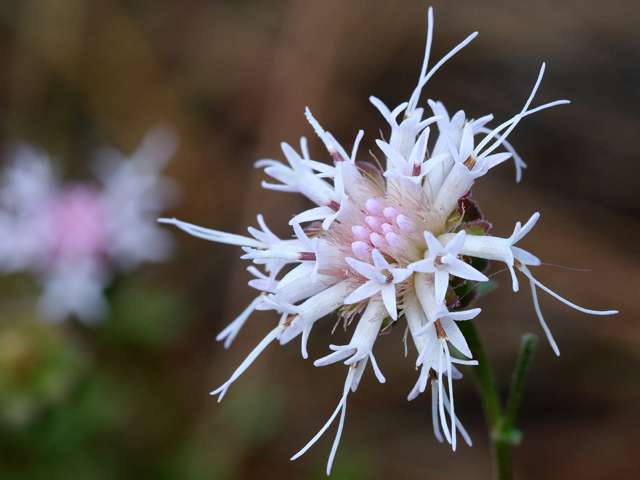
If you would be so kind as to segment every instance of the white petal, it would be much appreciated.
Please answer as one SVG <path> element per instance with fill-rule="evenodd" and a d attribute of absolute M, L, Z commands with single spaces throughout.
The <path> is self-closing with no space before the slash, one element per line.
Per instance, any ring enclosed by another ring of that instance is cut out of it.
<path fill-rule="evenodd" d="M 470 265 L 461 260 L 457 259 L 455 261 L 446 265 L 448 272 L 457 277 L 475 281 L 488 281 L 488 278 L 483 274 L 474 268 Z"/>
<path fill-rule="evenodd" d="M 385 269 L 389 269 L 389 264 L 387 261 L 377 249 L 373 249 L 372 252 L 372 256 L 374 263 L 375 267 L 379 270 Z"/>
<path fill-rule="evenodd" d="M 393 284 L 401 283 L 414 273 L 414 272 L 408 269 L 389 269 L 390 273 L 392 273 L 393 277 Z"/>
<path fill-rule="evenodd" d="M 349 265 L 352 268 L 361 275 L 369 279 L 373 279 L 378 270 L 377 268 L 369 264 L 355 259 L 350 257 L 345 257 L 345 260 Z"/>
<path fill-rule="evenodd" d="M 393 320 L 397 320 L 397 311 L 396 296 L 395 285 L 391 284 L 387 284 L 381 288 L 381 293 L 384 304 L 389 314 Z"/>
<path fill-rule="evenodd" d="M 449 282 L 449 273 L 445 269 L 437 268 L 435 274 L 435 301 L 438 303 L 442 302 L 445 298 L 447 289 Z"/>
<path fill-rule="evenodd" d="M 433 262 L 434 258 L 427 258 L 429 259 L 422 260 L 408 265 L 407 269 L 414 272 L 429 273 L 433 273 L 437 270 Z"/>
<path fill-rule="evenodd" d="M 440 319 L 443 328 L 447 336 L 448 341 L 455 347 L 463 354 L 469 358 L 473 358 L 472 354 L 464 337 L 462 333 L 454 321 L 447 317 L 444 317 Z"/>
<path fill-rule="evenodd" d="M 206 240 L 234 245 L 254 247 L 257 248 L 266 248 L 269 246 L 260 241 L 239 235 L 208 229 L 184 222 L 178 220 L 174 218 L 162 218 L 157 220 L 160 223 L 172 224 L 192 235 Z"/>
<path fill-rule="evenodd" d="M 301 213 L 297 215 L 289 221 L 290 225 L 321 220 L 323 220 L 328 217 L 336 213 L 332 209 L 326 206 L 319 206 L 321 207 L 316 207 Z"/>
<path fill-rule="evenodd" d="M 541 265 L 541 261 L 537 257 L 530 253 L 518 247 L 512 246 L 511 249 L 513 256 L 525 265 L 533 266 L 537 266 Z"/>
<path fill-rule="evenodd" d="M 374 295 L 380 291 L 383 286 L 384 285 L 374 280 L 370 280 L 359 287 L 347 297 L 344 301 L 345 304 L 353 304 L 361 301 Z"/>
<path fill-rule="evenodd" d="M 424 234 L 425 240 L 427 244 L 429 251 L 429 257 L 435 257 L 439 253 L 443 251 L 443 246 L 433 234 L 429 231 L 425 231 Z"/>
<path fill-rule="evenodd" d="M 460 321 L 469 320 L 475 318 L 481 311 L 480 307 L 468 310 L 455 312 L 448 312 L 447 316 L 451 317 L 454 321 Z"/>
<path fill-rule="evenodd" d="M 462 230 L 457 233 L 453 239 L 446 245 L 443 250 L 448 253 L 452 255 L 458 255 L 465 242 L 466 236 L 466 231 Z"/>
<path fill-rule="evenodd" d="M 463 162 L 470 156 L 473 151 L 474 145 L 474 137 L 473 128 L 470 124 L 466 124 L 464 128 L 460 146 L 460 156 Z"/>

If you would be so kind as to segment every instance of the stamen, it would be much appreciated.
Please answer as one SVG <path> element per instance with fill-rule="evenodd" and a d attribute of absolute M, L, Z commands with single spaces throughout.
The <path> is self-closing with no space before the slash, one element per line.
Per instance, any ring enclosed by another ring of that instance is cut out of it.
<path fill-rule="evenodd" d="M 233 245 L 261 248 L 268 247 L 268 245 L 258 240 L 239 235 L 222 232 L 201 227 L 178 220 L 175 218 L 161 218 L 157 220 L 159 223 L 172 224 L 192 235 L 206 240 Z"/>
<path fill-rule="evenodd" d="M 416 90 L 421 89 L 443 64 L 452 57 L 474 39 L 478 34 L 478 32 L 474 32 L 466 38 L 466 39 L 453 49 L 438 62 L 420 82 Z M 415 103 L 417 106 L 417 97 Z"/>
<path fill-rule="evenodd" d="M 454 416 L 458 428 L 466 443 L 470 446 L 472 446 L 472 442 L 466 430 L 455 414 L 452 413 L 452 409 L 449 403 L 449 400 L 445 391 L 444 395 L 445 407 L 449 413 L 449 414 Z"/>
<path fill-rule="evenodd" d="M 248 247 L 243 247 L 243 250 L 247 253 L 239 258 L 244 259 L 272 259 L 298 261 L 316 261 L 315 253 L 311 252 L 293 252 L 269 250 L 258 250 Z"/>
<path fill-rule="evenodd" d="M 437 440 L 442 443 L 444 439 L 443 439 L 439 423 L 438 414 L 438 392 L 439 388 L 437 379 L 434 375 L 431 379 L 432 395 L 432 422 L 433 426 L 434 434 Z"/>
<path fill-rule="evenodd" d="M 426 75 L 432 42 L 434 21 L 433 18 L 433 7 L 429 7 L 428 14 L 428 26 L 427 39 L 423 64 L 421 68 L 420 79 L 421 79 Z M 413 112 L 416 106 L 420 96 L 422 87 L 419 84 L 411 97 L 405 114 L 405 118 L 409 117 Z"/>
<path fill-rule="evenodd" d="M 260 342 L 235 371 L 227 382 L 226 382 L 220 387 L 209 394 L 214 395 L 219 394 L 218 401 L 219 403 L 226 393 L 231 384 L 248 368 L 264 349 L 284 331 L 289 326 L 285 322 L 274 329 Z"/>
<path fill-rule="evenodd" d="M 358 134 L 354 143 L 351 156 L 351 162 L 355 164 L 355 160 L 357 152 L 361 139 L 363 138 L 364 132 L 363 130 L 359 130 Z"/>
<path fill-rule="evenodd" d="M 559 349 L 542 315 L 537 296 L 536 285 L 563 303 L 581 312 L 594 315 L 608 315 L 617 314 L 618 310 L 599 311 L 586 309 L 570 302 L 548 288 L 535 279 L 527 267 L 516 259 L 515 264 L 529 279 L 536 313 L 543 329 L 556 355 L 560 355 Z"/>
<path fill-rule="evenodd" d="M 448 425 L 447 424 L 445 413 L 443 397 L 443 389 L 444 389 L 442 380 L 443 370 L 443 348 L 439 348 L 438 373 L 438 388 L 439 404 L 440 418 L 443 430 L 445 437 L 450 444 L 452 443 Z M 441 339 L 440 342 L 444 342 Z"/>
<path fill-rule="evenodd" d="M 219 341 L 225 340 L 224 344 L 224 348 L 229 348 L 229 347 L 252 312 L 255 310 L 256 306 L 262 302 L 264 295 L 261 294 L 253 300 L 245 310 L 222 331 L 216 336 L 216 340 Z"/>
<path fill-rule="evenodd" d="M 456 449 L 456 418 L 454 409 L 453 392 L 453 385 L 452 381 L 453 373 L 450 354 L 448 346 L 445 340 L 444 347 L 446 356 L 448 372 L 448 379 L 449 393 L 451 404 L 449 411 L 451 423 L 452 450 L 455 451 Z M 446 391 L 444 395 L 446 398 Z"/>
<path fill-rule="evenodd" d="M 327 474 L 329 474 L 342 431 L 342 426 L 344 422 L 344 416 L 346 412 L 346 402 L 349 391 L 351 385 L 357 368 L 357 364 L 350 366 L 343 390 L 342 397 L 337 407 L 331 417 L 318 433 L 314 436 L 310 442 L 291 458 L 293 461 L 301 456 L 313 445 L 314 445 L 329 427 L 340 411 L 342 411 L 341 419 L 336 437 L 329 460 L 327 468 Z"/>

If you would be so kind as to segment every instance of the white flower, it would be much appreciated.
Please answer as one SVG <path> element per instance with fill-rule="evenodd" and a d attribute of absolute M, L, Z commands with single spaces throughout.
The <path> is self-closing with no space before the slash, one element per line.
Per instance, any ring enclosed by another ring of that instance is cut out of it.
<path fill-rule="evenodd" d="M 408 269 L 393 268 L 377 249 L 373 249 L 372 254 L 374 265 L 362 262 L 346 256 L 345 261 L 358 273 L 369 280 L 361 285 L 346 298 L 344 304 L 354 304 L 371 297 L 376 294 L 380 293 L 385 306 L 389 314 L 393 320 L 397 320 L 396 295 L 396 284 L 402 282 L 413 273 Z"/>
<path fill-rule="evenodd" d="M 107 302 L 102 292 L 116 269 L 130 269 L 145 261 L 160 261 L 168 255 L 171 243 L 168 233 L 161 230 L 154 220 L 168 199 L 172 185 L 159 173 L 173 153 L 176 141 L 173 133 L 163 128 L 151 130 L 130 159 L 112 150 L 103 150 L 95 167 L 102 184 L 81 183 L 61 185 L 47 156 L 25 145 L 19 146 L 13 163 L 5 169 L 0 190 L 0 269 L 5 272 L 28 271 L 36 275 L 43 285 L 44 291 L 39 303 L 43 316 L 60 322 L 72 313 L 85 322 L 94 322 L 101 319 L 107 311 Z"/>
<path fill-rule="evenodd" d="M 330 345 L 330 348 L 336 352 L 313 362 L 317 366 L 324 366 L 344 359 L 350 356 L 352 357 L 343 362 L 347 365 L 355 365 L 359 362 L 366 363 L 370 357 L 376 376 L 381 383 L 385 383 L 386 380 L 379 369 L 372 352 L 372 349 L 386 315 L 385 307 L 379 299 L 372 299 L 367 305 L 366 309 L 359 321 L 351 341 L 348 346 L 340 346 Z M 361 372 L 359 376 L 354 378 L 354 382 L 353 391 L 357 386 L 361 377 Z"/>
<path fill-rule="evenodd" d="M 428 257 L 424 259 L 409 265 L 408 269 L 412 271 L 426 273 L 433 273 L 435 278 L 435 296 L 436 302 L 440 302 L 444 300 L 447 287 L 449 283 L 449 274 L 460 278 L 477 281 L 489 281 L 486 276 L 458 258 L 460 251 L 465 243 L 466 235 L 464 230 L 457 233 L 454 237 L 445 247 L 435 238 L 431 232 L 425 231 L 424 235 L 428 248 Z"/>
<path fill-rule="evenodd" d="M 334 160 L 332 166 L 311 159 L 304 138 L 301 142 L 301 156 L 285 143 L 282 148 L 289 167 L 270 159 L 256 163 L 281 184 L 262 184 L 267 189 L 302 193 L 317 206 L 292 218 L 294 239 L 282 240 L 270 233 L 259 216 L 262 231 L 250 230 L 253 238 L 201 228 L 175 220 L 163 220 L 199 237 L 218 242 L 241 246 L 247 259 L 265 267 L 266 274 L 256 270 L 249 285 L 264 291 L 217 337 L 228 346 L 254 309 L 276 311 L 280 317 L 277 324 L 222 386 L 212 392 L 220 398 L 268 345 L 277 339 L 282 345 L 300 336 L 302 357 L 308 358 L 306 344 L 314 324 L 333 311 L 347 324 L 358 320 L 349 345 L 330 345 L 331 353 L 315 362 L 318 367 L 343 360 L 348 369 L 341 400 L 328 422 L 294 459 L 316 442 L 340 413 L 338 432 L 326 468 L 330 470 L 343 427 L 349 390 L 355 391 L 369 358 L 379 382 L 385 380 L 372 353 L 380 331 L 388 327 L 384 319 L 391 317 L 391 325 L 399 324 L 398 311 L 404 316 L 416 347 L 417 365 L 423 369 L 408 399 L 416 397 L 431 381 L 434 434 L 442 441 L 440 427 L 455 450 L 458 430 L 470 446 L 471 440 L 455 415 L 452 382 L 462 376 L 453 364 L 476 365 L 476 360 L 458 359 L 450 354 L 449 343 L 470 359 L 472 354 L 455 322 L 470 319 L 481 313 L 479 309 L 465 309 L 471 296 L 461 297 L 466 281 L 485 281 L 489 279 L 467 261 L 479 266 L 477 259 L 501 260 L 513 271 L 518 267 L 530 280 L 538 313 L 535 287 L 546 289 L 532 277 L 526 266 L 540 264 L 536 257 L 514 246 L 532 227 L 538 216 L 534 216 L 522 229 L 519 223 L 510 239 L 465 234 L 485 223 L 478 208 L 463 212 L 473 182 L 513 155 L 519 180 L 523 163 L 505 139 L 522 118 L 543 109 L 568 102 L 561 100 L 530 109 L 544 71 L 544 65 L 530 96 L 521 112 L 494 129 L 484 127 L 494 116 L 488 115 L 469 121 L 462 110 L 451 117 L 441 102 L 428 101 L 434 115 L 424 119 L 425 111 L 417 106 L 422 90 L 431 76 L 452 56 L 475 37 L 474 33 L 429 70 L 428 65 L 434 20 L 430 8 L 427 46 L 418 84 L 408 102 L 391 109 L 375 97 L 369 98 L 391 128 L 389 141 L 376 141 L 387 160 L 384 170 L 356 160 L 363 131 L 358 132 L 350 155 L 307 109 L 306 117 Z M 281 278 L 278 274 L 286 264 L 294 268 Z M 492 153 L 503 144 L 508 152 Z M 436 122 L 438 132 L 427 127 Z M 475 135 L 485 135 L 476 145 Z M 445 296 L 449 305 L 457 310 L 447 310 Z"/>
<path fill-rule="evenodd" d="M 480 313 L 480 309 L 475 309 L 459 312 L 448 312 L 441 303 L 436 310 L 437 320 L 429 322 L 424 317 L 420 318 L 420 311 L 412 313 L 419 318 L 413 318 L 413 322 L 419 321 L 422 327 L 418 328 L 418 323 L 414 324 L 412 331 L 414 338 L 419 339 L 422 345 L 420 354 L 416 362 L 417 367 L 422 365 L 421 373 L 417 383 L 407 399 L 411 400 L 424 391 L 429 380 L 432 382 L 433 414 L 434 431 L 438 440 L 442 442 L 442 437 L 438 431 L 441 424 L 447 441 L 452 444 L 452 449 L 456 449 L 456 428 L 460 430 L 467 444 L 471 445 L 471 441 L 455 414 L 452 379 L 463 377 L 452 365 L 454 363 L 470 365 L 477 365 L 477 361 L 457 359 L 451 356 L 447 342 L 449 342 L 467 357 L 471 359 L 472 355 L 462 334 L 455 322 L 474 318 Z M 448 393 L 444 390 L 443 374 L 448 376 Z M 449 414 L 451 422 L 451 429 L 447 423 L 445 411 Z"/>
<path fill-rule="evenodd" d="M 513 268 L 515 259 L 526 265 L 533 265 L 537 266 L 541 263 L 538 258 L 526 251 L 513 245 L 519 241 L 531 230 L 541 215 L 536 212 L 523 227 L 517 222 L 512 235 L 507 239 L 491 236 L 470 236 L 460 248 L 459 254 L 499 261 L 506 263 L 512 275 L 513 287 L 514 292 L 519 291 L 519 284 Z M 448 246 L 456 238 L 451 234 L 443 234 L 438 239 Z"/>

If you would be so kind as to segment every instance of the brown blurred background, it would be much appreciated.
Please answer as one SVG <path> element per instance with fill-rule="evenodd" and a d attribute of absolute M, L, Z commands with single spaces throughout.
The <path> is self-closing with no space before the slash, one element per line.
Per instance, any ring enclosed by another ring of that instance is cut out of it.
<path fill-rule="evenodd" d="M 640 115 L 640 2 L 537 1 L 432 2 L 436 12 L 432 64 L 475 29 L 481 35 L 443 67 L 423 91 L 423 99 L 442 100 L 451 113 L 463 108 L 472 119 L 493 112 L 495 126 L 520 110 L 532 87 L 541 63 L 547 61 L 547 72 L 534 105 L 566 97 L 573 103 L 526 118 L 509 138 L 529 166 L 518 186 L 512 164 L 501 166 L 479 181 L 473 192 L 498 235 L 509 236 L 515 224 L 539 210 L 542 219 L 521 245 L 551 264 L 591 270 L 587 273 L 542 265 L 533 273 L 551 289 L 587 308 L 621 310 L 616 317 L 582 315 L 540 292 L 542 308 L 563 354 L 556 359 L 537 321 L 527 287 L 514 295 L 507 271 L 494 277 L 502 286 L 478 302 L 484 313 L 476 320 L 505 394 L 522 333 L 535 332 L 541 341 L 517 425 L 524 432 L 523 444 L 514 451 L 517 479 L 640 479 L 640 327 L 638 322 L 640 210 Z M 275 234 L 290 236 L 287 220 L 305 205 L 298 196 L 261 190 L 264 174 L 251 166 L 258 158 L 281 158 L 280 141 L 297 146 L 301 134 L 309 138 L 312 158 L 330 160 L 302 114 L 306 105 L 349 151 L 358 129 L 366 129 L 361 154 L 374 147 L 384 122 L 367 98 L 373 94 L 392 107 L 407 100 L 418 78 L 426 38 L 428 1 L 292 0 L 288 1 L 7 0 L 0 2 L 0 141 L 21 139 L 41 146 L 62 163 L 69 180 L 90 178 L 89 159 L 96 148 L 107 144 L 131 153 L 150 127 L 162 122 L 178 130 L 182 145 L 166 171 L 183 185 L 182 201 L 169 215 L 207 227 L 242 234 L 261 211 Z M 255 314 L 227 352 L 214 338 L 254 297 L 238 248 L 212 244 L 175 231 L 178 246 L 174 260 L 118 279 L 109 292 L 113 313 L 101 328 L 88 328 L 72 321 L 57 328 L 34 319 L 33 285 L 19 276 L 1 280 L 0 371 L 0 406 L 0 473 L 3 478 L 298 479 L 322 478 L 335 429 L 331 429 L 305 456 L 294 462 L 287 460 L 319 430 L 336 406 L 347 369 L 340 366 L 314 368 L 312 360 L 328 353 L 328 343 L 346 343 L 351 332 L 331 334 L 332 318 L 318 324 L 310 340 L 310 361 L 301 360 L 297 341 L 284 347 L 271 346 L 219 404 L 207 393 L 220 385 L 277 321 L 271 313 Z M 407 403 L 406 397 L 417 378 L 412 358 L 404 358 L 401 327 L 376 343 L 376 355 L 388 382 L 381 386 L 368 371 L 358 391 L 349 397 L 348 415 L 332 479 L 491 478 L 491 466 L 480 402 L 469 377 L 455 383 L 457 413 L 475 441 L 472 449 L 462 445 L 455 454 L 432 437 L 429 394 Z"/>

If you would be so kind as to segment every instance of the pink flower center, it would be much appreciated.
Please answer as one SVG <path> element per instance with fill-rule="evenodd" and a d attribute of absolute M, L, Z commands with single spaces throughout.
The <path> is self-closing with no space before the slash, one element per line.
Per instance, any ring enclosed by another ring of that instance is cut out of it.
<path fill-rule="evenodd" d="M 107 243 L 107 234 L 105 209 L 100 196 L 97 192 L 89 187 L 80 185 L 61 190 L 47 207 L 43 211 L 37 221 L 36 227 L 41 235 L 41 240 L 45 245 L 51 257 L 62 256 L 84 257 L 101 255 L 105 250 Z"/>

